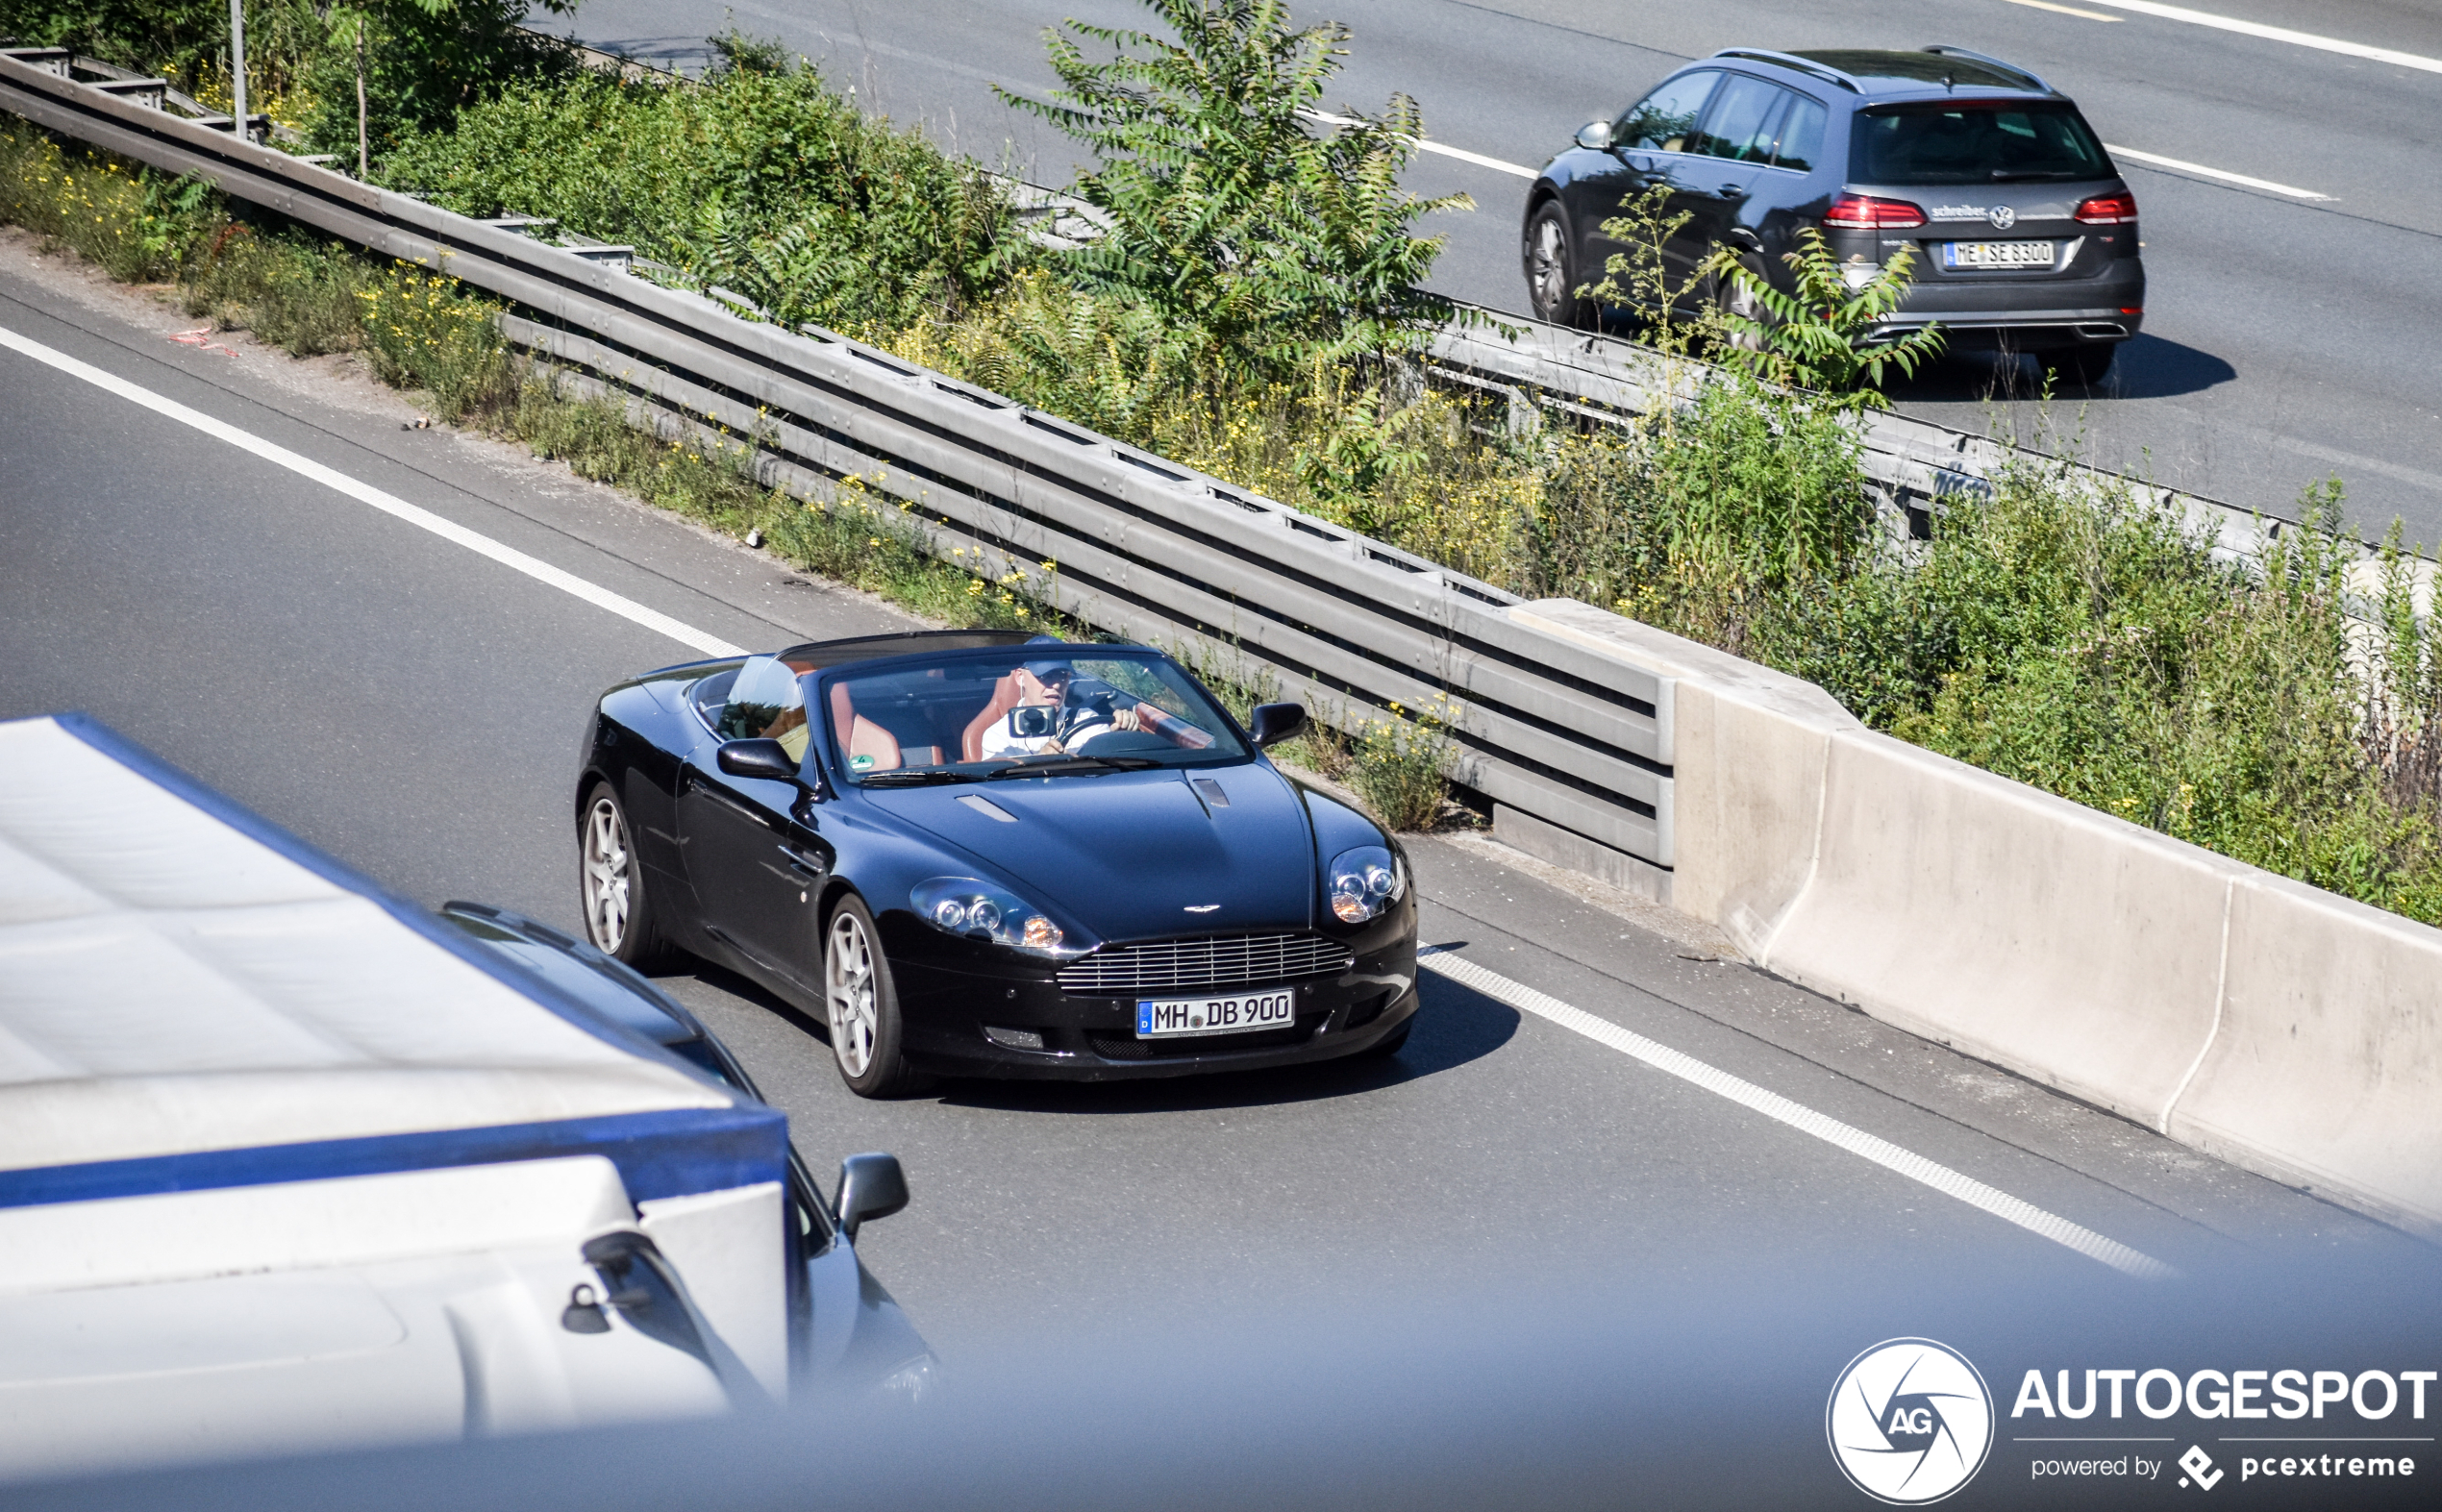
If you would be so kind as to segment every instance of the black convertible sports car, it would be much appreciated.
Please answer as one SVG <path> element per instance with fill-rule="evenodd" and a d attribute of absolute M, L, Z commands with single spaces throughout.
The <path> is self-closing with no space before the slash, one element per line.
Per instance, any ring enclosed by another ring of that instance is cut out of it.
<path fill-rule="evenodd" d="M 1287 778 L 1261 752 L 1305 728 L 1299 705 L 1260 705 L 1243 730 L 1186 671 L 1156 650 L 980 631 L 911 633 L 806 644 L 772 655 L 672 666 L 604 694 L 584 745 L 576 805 L 584 906 L 595 946 L 635 965 L 678 947 L 733 967 L 824 1019 L 843 1079 L 867 1097 L 900 1090 L 915 1073 L 1100 1079 L 1254 1068 L 1400 1049 L 1416 1007 L 1416 919 L 1406 857 L 1395 839 L 1359 811 Z"/>

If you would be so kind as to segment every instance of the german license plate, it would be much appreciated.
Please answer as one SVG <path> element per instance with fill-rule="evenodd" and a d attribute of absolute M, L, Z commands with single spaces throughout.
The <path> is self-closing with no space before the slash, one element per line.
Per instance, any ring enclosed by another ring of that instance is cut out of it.
<path fill-rule="evenodd" d="M 1136 1038 L 1147 1039 L 1221 1034 L 1292 1027 L 1295 1021 L 1293 991 L 1282 989 L 1234 995 L 1139 1001 L 1136 1005 Z"/>
<path fill-rule="evenodd" d="M 1973 269 L 2052 267 L 2055 260 L 2055 243 L 2051 241 L 2010 241 L 1958 242 L 1943 243 L 1945 268 Z"/>

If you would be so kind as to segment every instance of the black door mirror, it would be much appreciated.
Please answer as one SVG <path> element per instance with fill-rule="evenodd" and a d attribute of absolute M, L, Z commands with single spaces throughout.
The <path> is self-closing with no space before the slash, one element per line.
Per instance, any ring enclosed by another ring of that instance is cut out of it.
<path fill-rule="evenodd" d="M 1299 735 L 1308 726 L 1308 714 L 1303 706 L 1295 703 L 1274 703 L 1258 706 L 1251 711 L 1249 731 L 1253 742 L 1258 748 L 1265 748 Z"/>
<path fill-rule="evenodd" d="M 852 1241 L 862 1222 L 894 1214 L 908 1205 L 909 1194 L 901 1165 L 894 1154 L 877 1153 L 854 1154 L 841 1161 L 836 1206 L 839 1230 Z"/>
<path fill-rule="evenodd" d="M 777 739 L 757 738 L 731 741 L 718 748 L 716 759 L 720 771 L 732 776 L 794 781 L 799 778 L 800 764 Z"/>

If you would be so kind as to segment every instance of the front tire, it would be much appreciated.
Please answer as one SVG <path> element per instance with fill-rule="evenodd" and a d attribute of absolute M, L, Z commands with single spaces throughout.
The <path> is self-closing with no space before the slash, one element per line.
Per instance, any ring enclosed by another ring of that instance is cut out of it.
<path fill-rule="evenodd" d="M 1734 278 L 1723 276 L 1715 287 L 1715 306 L 1724 317 L 1733 317 L 1759 327 L 1770 319 L 1770 313 L 1754 292 Z M 1737 350 L 1761 351 L 1766 343 L 1758 330 L 1725 327 L 1724 338 L 1728 345 Z M 1760 260 L 1752 256 L 1743 256 L 1738 260 L 1739 267 L 1760 283 L 1766 276 Z"/>
<path fill-rule="evenodd" d="M 835 1059 L 844 1082 L 854 1093 L 866 1098 L 885 1098 L 909 1089 L 914 1078 L 902 1054 L 903 1026 L 888 962 L 882 952 L 871 913 L 858 897 L 849 894 L 837 904 L 825 930 L 823 958 L 825 1010 Z"/>
<path fill-rule="evenodd" d="M 1523 239 L 1522 255 L 1532 304 L 1538 317 L 1557 326 L 1577 327 L 1586 323 L 1588 307 L 1575 292 L 1577 279 L 1570 248 L 1566 214 L 1557 201 L 1547 201 L 1529 218 Z"/>
<path fill-rule="evenodd" d="M 579 849 L 581 897 L 588 939 L 599 951 L 641 971 L 660 964 L 675 954 L 662 930 L 658 903 L 648 885 L 634 841 L 634 830 L 615 793 L 608 782 L 598 782 L 587 794 L 580 821 Z"/>

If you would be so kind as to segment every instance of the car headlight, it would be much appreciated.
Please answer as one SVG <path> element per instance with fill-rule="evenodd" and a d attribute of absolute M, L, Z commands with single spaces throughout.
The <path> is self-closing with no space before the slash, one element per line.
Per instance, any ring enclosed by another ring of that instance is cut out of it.
<path fill-rule="evenodd" d="M 1376 918 L 1404 895 L 1407 880 L 1398 858 L 1386 848 L 1368 845 L 1344 852 L 1333 860 L 1329 872 L 1329 895 L 1331 910 L 1340 922 L 1355 925 Z"/>
<path fill-rule="evenodd" d="M 911 904 L 916 913 L 934 927 L 951 934 L 986 941 L 1055 958 L 1078 954 L 1076 947 L 1065 946 L 1065 932 L 1048 916 L 1010 892 L 972 878 L 941 878 L 928 880 L 911 890 Z"/>

